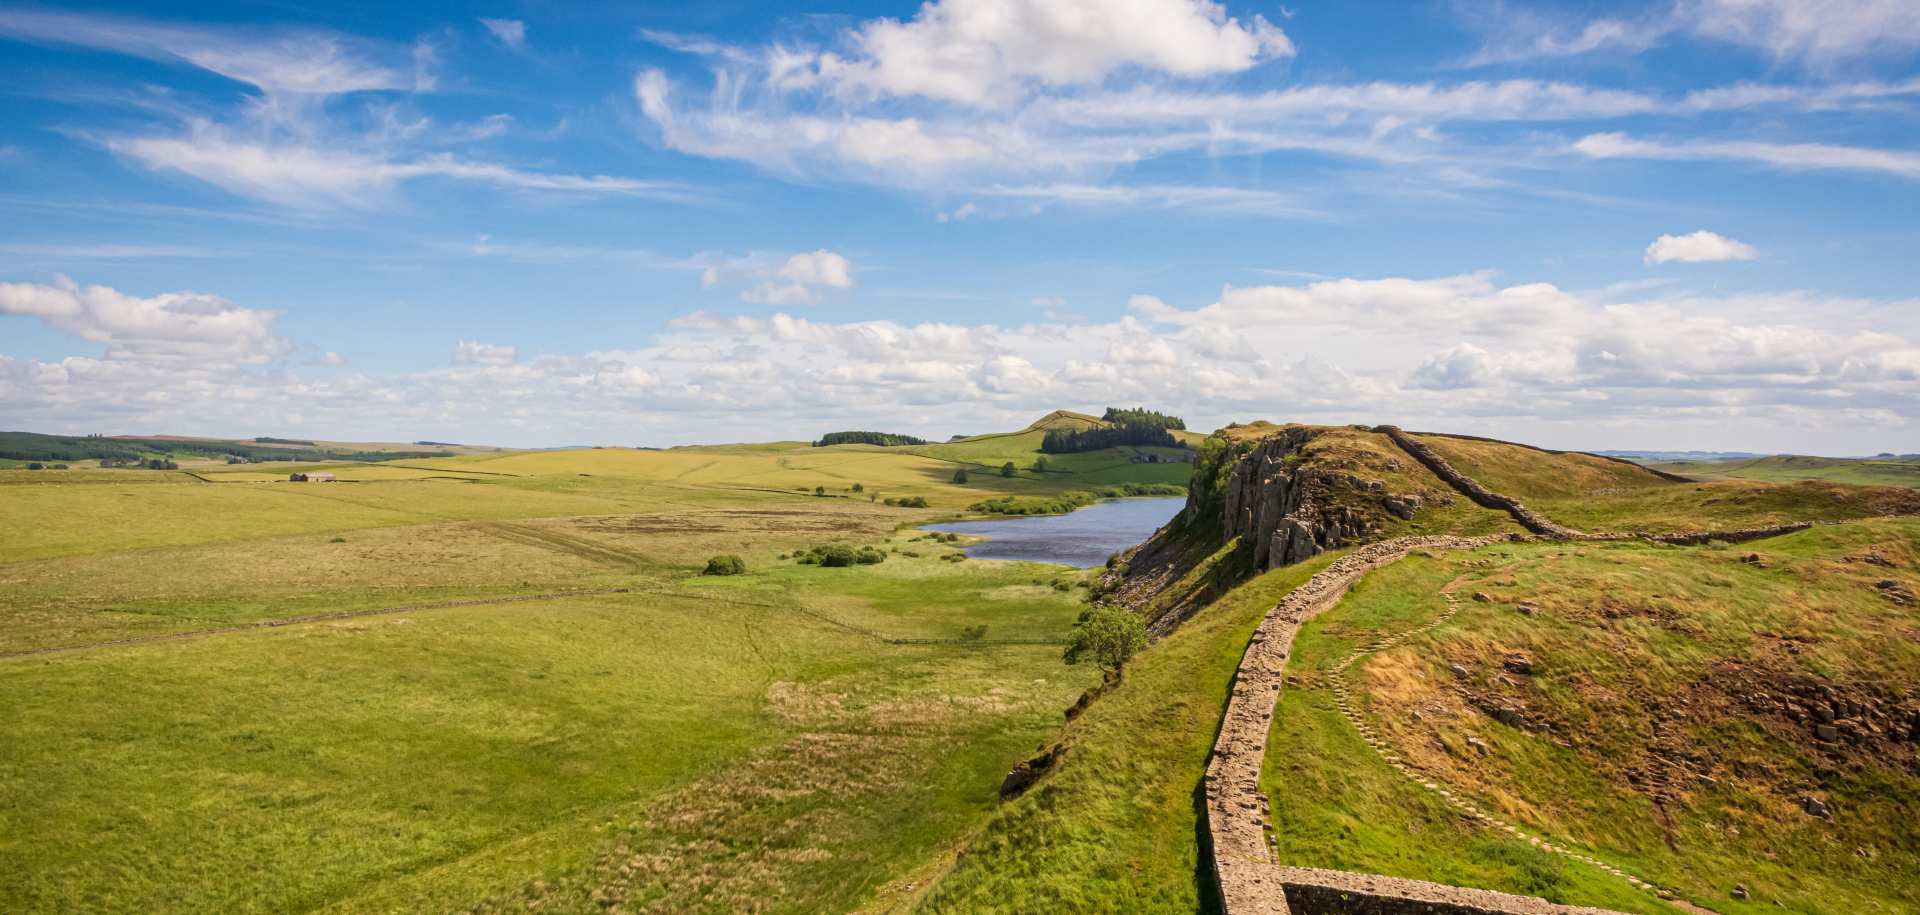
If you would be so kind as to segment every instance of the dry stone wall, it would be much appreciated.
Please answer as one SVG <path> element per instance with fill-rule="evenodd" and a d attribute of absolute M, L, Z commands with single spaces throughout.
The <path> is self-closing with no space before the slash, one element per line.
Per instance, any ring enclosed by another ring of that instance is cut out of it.
<path fill-rule="evenodd" d="M 1417 549 L 1471 549 L 1503 538 L 1430 536 L 1398 538 L 1365 546 L 1334 561 L 1271 608 L 1253 634 L 1239 669 L 1204 781 L 1208 827 L 1216 876 L 1227 915 L 1288 912 L 1284 883 L 1271 851 L 1267 798 L 1259 786 L 1267 740 L 1292 643 L 1301 623 L 1334 605 L 1360 577 Z"/>
<path fill-rule="evenodd" d="M 1432 448 L 1408 435 L 1396 426 L 1384 425 L 1375 427 L 1374 431 L 1386 434 L 1398 446 L 1446 482 L 1482 506 L 1506 512 L 1530 532 L 1553 539 L 1574 539 L 1580 537 L 1580 532 L 1557 523 L 1513 498 L 1493 491 L 1453 467 Z"/>

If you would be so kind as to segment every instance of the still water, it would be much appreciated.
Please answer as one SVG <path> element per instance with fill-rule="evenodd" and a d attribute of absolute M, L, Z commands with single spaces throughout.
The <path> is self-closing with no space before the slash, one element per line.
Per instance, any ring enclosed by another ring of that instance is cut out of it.
<path fill-rule="evenodd" d="M 1065 515 L 1016 517 L 1003 520 L 959 522 L 924 526 L 927 530 L 986 536 L 992 539 L 965 548 L 971 558 L 1014 560 L 1067 564 L 1083 568 L 1103 565 L 1111 553 L 1139 544 L 1180 511 L 1185 501 L 1183 497 L 1126 499 L 1100 502 Z"/>

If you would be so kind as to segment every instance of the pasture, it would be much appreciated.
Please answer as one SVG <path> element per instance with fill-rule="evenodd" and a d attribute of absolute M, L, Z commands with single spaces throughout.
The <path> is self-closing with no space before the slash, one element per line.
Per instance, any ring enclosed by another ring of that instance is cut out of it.
<path fill-rule="evenodd" d="M 1097 675 L 1060 663 L 1060 646 L 1082 606 L 1081 572 L 1029 564 L 952 561 L 960 545 L 917 540 L 911 526 L 993 495 L 1067 491 L 1075 475 L 952 482 L 952 462 L 888 449 L 798 447 L 485 453 L 383 464 L 317 464 L 341 483 L 284 483 L 289 466 L 230 465 L 169 471 L 0 471 L 0 523 L 16 533 L 0 545 L 0 828 L 0 911 L 357 911 L 581 909 L 614 898 L 631 911 L 731 911 L 754 899 L 776 912 L 850 908 L 895 898 L 895 878 L 951 846 L 993 812 L 999 777 L 1057 727 L 1060 713 Z M 888 554 L 880 565 L 822 569 L 781 558 L 820 542 L 875 546 Z M 718 579 L 696 575 L 710 554 L 742 555 L 749 574 Z M 932 509 L 886 507 L 893 495 L 924 495 Z"/>

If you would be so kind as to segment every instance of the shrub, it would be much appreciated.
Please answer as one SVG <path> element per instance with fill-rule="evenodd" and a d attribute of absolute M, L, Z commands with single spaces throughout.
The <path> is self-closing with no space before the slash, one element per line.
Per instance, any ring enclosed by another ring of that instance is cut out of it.
<path fill-rule="evenodd" d="M 965 561 L 967 558 L 964 553 L 952 553 L 941 557 L 943 561 L 956 562 Z"/>
<path fill-rule="evenodd" d="M 817 497 L 822 497 L 826 495 L 826 491 L 825 486 L 821 485 L 814 488 L 814 495 Z"/>
<path fill-rule="evenodd" d="M 713 556 L 708 560 L 702 574 L 710 576 L 726 576 L 744 574 L 747 570 L 744 561 L 738 556 L 727 554 Z"/>
<path fill-rule="evenodd" d="M 862 546 L 855 554 L 854 559 L 857 564 L 866 565 L 880 564 L 887 558 L 885 553 L 870 546 Z"/>
<path fill-rule="evenodd" d="M 56 463 L 52 465 L 52 469 L 59 470 L 65 470 L 69 469 L 69 465 L 64 463 Z"/>
<path fill-rule="evenodd" d="M 1000 469 L 1000 475 L 1004 478 L 1011 478 L 1016 476 L 1017 470 L 1014 462 L 1008 461 Z"/>
<path fill-rule="evenodd" d="M 836 544 L 813 548 L 818 558 L 818 564 L 824 567 L 852 567 L 856 561 L 856 553 L 851 547 Z"/>
<path fill-rule="evenodd" d="M 27 465 L 27 469 L 36 471 L 45 469 L 45 465 L 39 462 L 32 462 Z"/>
<path fill-rule="evenodd" d="M 1031 466 L 1031 470 L 1036 474 L 1045 472 L 1049 466 L 1047 459 L 1043 456 L 1035 459 Z"/>
<path fill-rule="evenodd" d="M 952 479 L 952 483 L 963 485 L 969 483 L 969 477 L 965 468 L 958 468 L 954 473 Z"/>
<path fill-rule="evenodd" d="M 850 488 L 850 492 L 859 493 L 865 491 L 862 483 L 854 483 Z"/>

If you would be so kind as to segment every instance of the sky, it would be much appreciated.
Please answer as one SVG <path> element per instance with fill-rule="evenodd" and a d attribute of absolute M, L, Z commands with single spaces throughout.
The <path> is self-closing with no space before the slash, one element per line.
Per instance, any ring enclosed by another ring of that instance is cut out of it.
<path fill-rule="evenodd" d="M 1911 0 L 1652 0 L 1641 4 L 1502 0 L 1252 3 L 1193 0 L 940 0 L 918 3 L 209 3 L 10 5 L 0 0 L 0 429 L 482 443 L 513 446 L 648 445 L 804 438 L 847 427 L 945 437 L 1019 427 L 1049 410 L 1144 404 L 1207 430 L 1236 420 L 1384 423 L 1586 449 L 1711 449 L 1848 455 L 1920 451 L 1920 24 Z"/>

